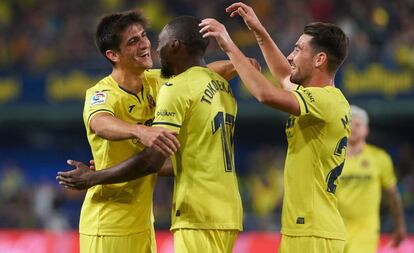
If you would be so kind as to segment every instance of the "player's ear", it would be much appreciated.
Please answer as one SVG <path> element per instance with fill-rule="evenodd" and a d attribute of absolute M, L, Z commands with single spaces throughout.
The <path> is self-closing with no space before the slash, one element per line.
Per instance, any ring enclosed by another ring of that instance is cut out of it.
<path fill-rule="evenodd" d="M 119 63 L 120 58 L 119 54 L 115 51 L 111 50 L 107 50 L 105 53 L 106 57 L 113 62 L 117 63 L 118 61 Z"/>
<path fill-rule="evenodd" d="M 171 43 L 171 45 L 170 46 L 172 51 L 174 52 L 178 51 L 178 50 L 182 44 L 180 40 L 176 39 L 174 39 Z"/>
<path fill-rule="evenodd" d="M 328 61 L 327 54 L 324 52 L 321 52 L 317 53 L 314 57 L 314 66 L 315 68 L 319 68 L 324 65 L 327 64 L 327 59 Z"/>

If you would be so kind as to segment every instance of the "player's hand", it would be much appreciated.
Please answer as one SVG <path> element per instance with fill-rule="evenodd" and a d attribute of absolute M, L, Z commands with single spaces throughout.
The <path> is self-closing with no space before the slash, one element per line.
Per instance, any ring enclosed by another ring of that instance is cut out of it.
<path fill-rule="evenodd" d="M 154 127 L 140 126 L 140 128 L 136 135 L 142 144 L 147 147 L 152 148 L 161 153 L 165 156 L 168 157 L 174 154 L 179 148 L 180 144 L 177 138 L 177 133 L 168 129 L 160 127 Z"/>
<path fill-rule="evenodd" d="M 241 2 L 238 2 L 233 4 L 226 8 L 226 13 L 230 13 L 230 17 L 241 16 L 249 30 L 250 30 L 257 33 L 264 28 L 263 27 L 260 21 L 251 7 Z"/>
<path fill-rule="evenodd" d="M 203 38 L 210 37 L 214 37 L 217 41 L 221 49 L 226 53 L 230 51 L 235 45 L 228 33 L 224 25 L 217 21 L 217 20 L 210 18 L 209 18 L 202 20 L 202 21 L 199 25 L 201 28 L 199 32 L 203 34 Z"/>
<path fill-rule="evenodd" d="M 398 247 L 402 241 L 406 238 L 406 232 L 405 228 L 397 228 L 392 237 L 391 246 L 394 247 Z"/>
<path fill-rule="evenodd" d="M 96 171 L 95 162 L 94 160 L 90 160 L 89 162 L 89 166 L 90 170 Z"/>
<path fill-rule="evenodd" d="M 69 189 L 80 190 L 87 189 L 93 186 L 90 179 L 92 174 L 95 173 L 94 170 L 92 170 L 86 165 L 81 162 L 73 160 L 69 160 L 68 159 L 67 164 L 71 165 L 74 169 L 69 171 L 62 172 L 60 171 L 58 172 L 58 176 L 56 178 L 59 182 L 59 184 Z"/>
<path fill-rule="evenodd" d="M 254 67 L 259 71 L 261 72 L 261 67 L 258 61 L 254 58 L 248 58 L 248 59 L 253 67 Z"/>

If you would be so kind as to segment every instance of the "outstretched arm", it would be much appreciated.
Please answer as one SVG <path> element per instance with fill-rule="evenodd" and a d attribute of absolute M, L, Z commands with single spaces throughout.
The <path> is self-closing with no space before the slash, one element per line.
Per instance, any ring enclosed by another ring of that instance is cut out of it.
<path fill-rule="evenodd" d="M 207 67 L 211 70 L 217 73 L 222 76 L 222 77 L 228 81 L 234 78 L 237 74 L 237 72 L 233 65 L 231 61 L 227 60 L 221 60 L 219 61 L 215 61 L 208 64 Z M 250 63 L 257 69 L 258 69 L 260 72 L 261 68 L 259 64 L 256 59 L 252 58 L 249 58 Z"/>
<path fill-rule="evenodd" d="M 79 190 L 86 189 L 99 184 L 111 184 L 129 181 L 160 171 L 167 157 L 153 149 L 147 148 L 141 152 L 124 161 L 119 164 L 109 168 L 96 171 L 91 170 L 88 166 L 80 162 L 72 160 L 68 160 L 68 164 L 74 167 L 74 169 L 66 172 L 58 172 L 58 176 L 56 178 L 60 184 L 67 188 Z"/>
<path fill-rule="evenodd" d="M 204 37 L 214 37 L 223 51 L 228 55 L 243 82 L 253 96 L 257 98 L 259 102 L 277 108 L 281 110 L 297 116 L 300 115 L 300 108 L 299 103 L 293 94 L 290 92 L 274 86 L 257 70 L 251 65 L 246 57 L 234 43 L 231 39 L 224 26 L 214 19 L 205 19 L 200 23 L 201 29 L 200 31 Z"/>
<path fill-rule="evenodd" d="M 266 62 L 273 76 L 278 80 L 282 87 L 286 90 L 293 90 L 294 84 L 290 80 L 291 68 L 286 58 L 277 46 L 264 26 L 263 26 L 252 8 L 244 3 L 239 2 L 233 4 L 226 8 L 226 12 L 230 13 L 230 17 L 241 16 L 243 19 L 246 25 L 254 34 L 262 52 Z"/>
<path fill-rule="evenodd" d="M 211 70 L 217 73 L 221 76 L 228 81 L 234 78 L 237 74 L 237 72 L 234 67 L 230 60 L 221 60 L 219 61 L 215 61 L 208 64 L 207 67 Z"/>
<path fill-rule="evenodd" d="M 175 132 L 164 128 L 141 125 L 128 123 L 116 117 L 110 113 L 102 112 L 94 114 L 90 120 L 89 125 L 90 129 L 99 136 L 105 139 L 115 141 L 136 138 L 145 146 L 152 148 L 166 155 L 171 155 L 176 152 L 180 145 Z"/>
<path fill-rule="evenodd" d="M 388 193 L 390 203 L 389 204 L 390 208 L 394 221 L 395 226 L 392 241 L 392 245 L 397 248 L 399 244 L 405 239 L 406 235 L 406 229 L 404 221 L 404 217 L 402 205 L 400 195 L 396 187 L 397 186 L 394 186 L 384 190 Z"/>

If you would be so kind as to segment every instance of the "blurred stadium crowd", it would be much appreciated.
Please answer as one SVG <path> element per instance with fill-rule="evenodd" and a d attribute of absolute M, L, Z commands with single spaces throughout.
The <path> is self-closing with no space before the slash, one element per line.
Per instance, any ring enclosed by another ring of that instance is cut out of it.
<path fill-rule="evenodd" d="M 188 14 L 200 17 L 214 17 L 224 22 L 238 45 L 250 56 L 260 55 L 254 37 L 245 27 L 241 20 L 228 18 L 224 10 L 230 1 L 203 1 L 181 0 L 168 1 L 150 0 L 146 1 L 128 0 L 78 0 L 66 1 L 6 0 L 0 2 L 0 75 L 10 74 L 34 76 L 56 69 L 66 70 L 79 69 L 104 75 L 108 70 L 108 65 L 96 49 L 92 39 L 97 19 L 106 13 L 138 7 L 143 8 L 150 20 L 149 34 L 155 49 L 158 32 L 171 17 Z M 64 128 L 47 128 L 43 131 L 33 131 L 28 140 L 18 131 L 30 132 L 33 127 L 29 121 L 12 130 L 6 126 L 0 127 L 0 210 L 0 228 L 35 228 L 64 229 L 77 228 L 83 193 L 63 190 L 53 181 L 56 171 L 65 167 L 64 162 L 69 157 L 86 161 L 90 158 L 82 121 L 68 123 Z M 394 1 L 378 0 L 355 1 L 351 0 L 259 0 L 250 3 L 284 53 L 288 53 L 299 35 L 304 24 L 314 20 L 334 22 L 340 25 L 350 37 L 351 50 L 346 64 L 351 63 L 356 66 L 378 63 L 389 69 L 401 67 L 414 71 L 414 2 L 409 0 Z M 266 119 L 259 123 L 266 128 L 257 133 L 247 119 L 240 118 L 236 136 L 236 157 L 245 214 L 245 230 L 279 230 L 283 187 L 283 165 L 286 149 L 282 123 Z M 374 121 L 370 141 L 383 147 L 392 154 L 403 200 L 408 231 L 414 234 L 414 152 L 413 135 L 408 128 L 395 123 L 386 125 Z M 160 177 L 156 190 L 154 207 L 157 228 L 169 228 L 172 190 L 172 179 Z M 392 231 L 392 221 L 385 201 L 382 207 L 382 232 Z M 212 43 L 208 59 L 220 59 L 221 55 L 213 49 L 217 46 Z M 36 121 L 33 125 L 43 125 Z M 390 125 L 394 131 L 389 130 Z"/>
<path fill-rule="evenodd" d="M 229 5 L 229 1 L 211 1 L 206 5 L 203 1 L 181 0 L 166 1 L 154 0 L 149 1 L 119 0 L 89 0 L 86 5 L 84 0 L 63 1 L 6 0 L 0 2 L 0 32 L 5 35 L 0 37 L 0 66 L 2 70 L 17 71 L 46 71 L 53 67 L 68 68 L 95 65 L 102 60 L 92 41 L 92 37 L 98 17 L 106 13 L 138 7 L 144 9 L 150 19 L 151 38 L 156 41 L 156 35 L 170 18 L 179 15 L 193 15 L 199 17 L 215 17 L 227 24 L 228 28 L 238 45 L 248 49 L 252 47 L 257 50 L 255 39 L 241 22 L 229 18 L 223 9 Z M 374 61 L 384 63 L 391 67 L 396 64 L 404 64 L 414 68 L 413 54 L 414 34 L 414 24 L 413 20 L 414 2 L 407 0 L 397 1 L 375 0 L 362 1 L 342 0 L 261 0 L 251 2 L 257 13 L 284 52 L 288 52 L 304 24 L 314 20 L 334 22 L 341 25 L 351 39 L 351 51 L 348 61 L 363 64 Z"/>

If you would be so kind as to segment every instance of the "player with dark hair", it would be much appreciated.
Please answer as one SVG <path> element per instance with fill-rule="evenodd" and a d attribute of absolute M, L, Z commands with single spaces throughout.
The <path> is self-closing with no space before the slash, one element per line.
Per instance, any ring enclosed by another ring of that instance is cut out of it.
<path fill-rule="evenodd" d="M 341 253 L 344 247 L 345 235 L 345 228 L 337 207 L 336 190 L 336 181 L 342 171 L 345 159 L 345 152 L 350 129 L 350 108 L 348 102 L 339 89 L 334 86 L 335 73 L 347 55 L 348 39 L 341 29 L 333 24 L 321 23 L 312 23 L 306 26 L 304 32 L 296 43 L 293 51 L 286 59 L 276 45 L 251 8 L 243 3 L 236 3 L 225 9 L 233 16 L 241 15 L 249 29 L 253 31 L 271 71 L 285 89 L 274 86 L 259 72 L 247 64 L 247 59 L 231 39 L 223 25 L 213 19 L 202 20 L 200 32 L 206 37 L 214 37 L 222 49 L 229 57 L 247 88 L 260 102 L 291 114 L 285 128 L 288 141 L 288 150 L 285 164 L 284 185 L 284 195 L 282 215 L 282 236 L 280 252 L 296 253 L 320 253 L 324 252 Z"/>
<path fill-rule="evenodd" d="M 145 30 L 146 20 L 142 13 L 133 11 L 108 15 L 102 18 L 98 25 L 95 38 L 97 46 L 101 52 L 113 65 L 112 73 L 87 90 L 83 116 L 89 142 L 97 170 L 116 164 L 143 150 L 145 146 L 151 147 L 166 155 L 174 153 L 178 149 L 179 145 L 174 133 L 165 129 L 158 129 L 149 127 L 154 117 L 156 100 L 160 84 L 163 80 L 159 77 L 159 71 L 145 71 L 153 66 L 150 53 L 151 45 Z M 80 252 L 155 252 L 156 248 L 152 217 L 152 195 L 156 180 L 156 174 L 125 183 L 93 187 L 88 190 L 82 207 L 79 227 L 80 239 Z"/>
<path fill-rule="evenodd" d="M 173 33 L 175 38 L 183 44 L 184 44 L 188 53 L 195 56 L 203 57 L 209 41 L 202 38 L 199 34 L 197 30 L 191 29 L 195 22 L 193 17 L 186 17 L 185 16 L 175 19 L 168 23 L 168 29 L 169 33 Z M 161 61 L 161 75 L 168 78 L 173 76 L 173 70 L 171 69 L 172 65 L 172 61 L 175 61 L 184 55 L 176 55 L 174 59 L 166 58 L 160 55 Z M 167 36 L 168 32 L 160 33 L 160 41 L 164 41 L 162 36 Z M 161 43 L 157 48 L 162 48 Z M 163 52 L 160 52 L 161 55 Z"/>
<path fill-rule="evenodd" d="M 152 67 L 151 50 L 151 44 L 146 34 L 145 29 L 147 22 L 142 13 L 137 11 L 130 11 L 106 16 L 101 19 L 97 27 L 96 36 L 96 44 L 100 51 L 113 65 L 112 73 L 87 90 L 83 116 L 84 121 L 95 164 L 96 170 L 101 170 L 119 163 L 148 147 L 167 156 L 171 155 L 178 150 L 179 146 L 175 131 L 162 128 L 154 128 L 150 127 L 155 115 L 155 110 L 159 89 L 168 80 L 160 76 L 160 70 L 147 70 Z M 96 186 L 88 190 L 81 210 L 80 227 L 80 252 L 156 252 L 155 236 L 153 226 L 152 203 L 152 197 L 157 175 L 152 174 L 147 176 L 121 184 L 102 185 Z M 222 61 L 209 65 L 214 69 L 221 72 L 229 78 L 233 75 L 231 63 Z M 170 165 L 159 173 L 168 174 Z M 67 161 L 72 166 L 75 161 Z"/>
<path fill-rule="evenodd" d="M 229 83 L 219 75 L 205 67 L 204 54 L 208 44 L 208 39 L 202 37 L 198 30 L 200 20 L 193 17 L 184 16 L 175 19 L 168 23 L 160 34 L 158 50 L 161 58 L 162 72 L 166 78 L 175 75 L 160 88 L 153 127 L 176 132 L 181 146 L 173 157 L 173 166 L 175 179 L 171 230 L 173 231 L 175 252 L 232 252 L 238 232 L 242 230 L 242 208 L 235 171 L 233 141 L 237 105 Z M 110 168 L 94 172 L 81 162 L 72 162 L 76 169 L 68 172 L 59 172 L 58 181 L 67 188 L 84 189 L 99 184 L 110 184 L 128 181 L 153 175 L 159 171 L 168 155 L 151 148 L 147 148 L 127 160 Z"/>
<path fill-rule="evenodd" d="M 107 54 L 107 50 L 114 50 L 121 51 L 120 45 L 122 41 L 122 32 L 132 24 L 138 24 L 145 30 L 147 26 L 147 21 L 145 17 L 141 12 L 137 11 L 130 11 L 128 12 L 111 14 L 104 17 L 100 21 L 97 27 L 95 35 L 95 42 L 99 50 L 106 59 L 108 59 L 114 66 L 115 62 Z M 147 66 L 152 67 L 152 63 L 150 61 Z M 143 33 L 145 38 L 146 32 Z"/>

